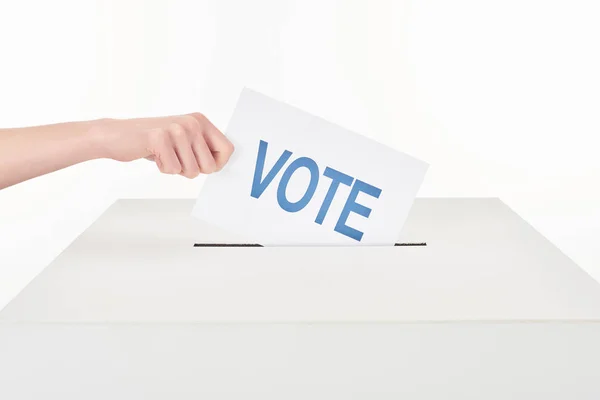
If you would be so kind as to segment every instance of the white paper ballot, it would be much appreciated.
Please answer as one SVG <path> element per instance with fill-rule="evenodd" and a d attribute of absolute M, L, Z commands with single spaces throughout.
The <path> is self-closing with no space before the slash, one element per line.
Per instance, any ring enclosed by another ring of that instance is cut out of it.
<path fill-rule="evenodd" d="M 396 241 L 429 165 L 421 161 L 312 115 L 248 89 L 243 89 L 226 134 L 235 146 L 235 151 L 226 167 L 221 171 L 208 177 L 193 210 L 194 216 L 244 238 L 248 242 L 266 246 L 315 245 L 393 245 Z"/>

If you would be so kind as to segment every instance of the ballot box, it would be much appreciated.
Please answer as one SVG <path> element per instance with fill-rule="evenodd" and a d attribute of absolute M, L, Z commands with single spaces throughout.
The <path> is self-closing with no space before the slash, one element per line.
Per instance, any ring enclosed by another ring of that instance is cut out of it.
<path fill-rule="evenodd" d="M 0 312 L 0 399 L 454 399 L 600 399 L 600 285 L 498 199 L 416 199 L 397 246 L 329 247 L 260 247 L 190 217 L 194 200 L 119 200 Z"/>

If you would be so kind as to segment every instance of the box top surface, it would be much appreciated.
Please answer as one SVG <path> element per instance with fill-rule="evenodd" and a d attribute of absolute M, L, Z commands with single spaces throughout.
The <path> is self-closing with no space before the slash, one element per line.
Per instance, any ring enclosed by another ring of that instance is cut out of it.
<path fill-rule="evenodd" d="M 426 247 L 304 247 L 226 248 L 194 247 L 194 243 L 238 243 L 240 238 L 191 218 L 194 200 L 118 200 L 16 297 L 0 314 L 0 322 L 88 322 L 93 323 L 184 322 L 197 323 L 220 322 L 358 322 L 489 321 L 600 320 L 600 285 L 500 201 L 496 199 L 417 199 L 402 233 L 402 242 L 427 242 Z"/>

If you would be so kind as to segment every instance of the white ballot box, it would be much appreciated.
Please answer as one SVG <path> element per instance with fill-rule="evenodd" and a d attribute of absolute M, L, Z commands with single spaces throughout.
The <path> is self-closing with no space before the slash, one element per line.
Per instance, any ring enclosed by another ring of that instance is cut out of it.
<path fill-rule="evenodd" d="M 417 199 L 403 230 L 400 247 L 241 247 L 238 238 L 190 218 L 194 200 L 119 200 L 0 312 L 0 399 L 424 399 L 600 399 L 600 286 L 498 199 Z"/>

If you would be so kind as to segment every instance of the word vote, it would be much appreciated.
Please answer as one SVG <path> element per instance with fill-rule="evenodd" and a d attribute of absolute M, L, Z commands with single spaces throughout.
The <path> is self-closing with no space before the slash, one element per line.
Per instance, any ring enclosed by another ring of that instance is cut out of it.
<path fill-rule="evenodd" d="M 352 187 L 335 226 L 334 231 L 358 241 L 362 240 L 363 232 L 348 226 L 346 222 L 351 213 L 355 213 L 367 218 L 371 215 L 371 209 L 356 202 L 359 193 L 364 193 L 377 199 L 383 190 L 327 166 L 323 172 L 323 176 L 330 179 L 330 186 L 317 214 L 314 222 L 321 225 L 326 217 L 340 184 Z M 307 206 L 312 199 L 320 180 L 320 172 L 318 164 L 312 159 L 308 157 L 298 157 L 288 165 L 281 177 L 277 191 L 277 202 L 282 209 L 288 212 L 298 212 Z M 292 156 L 292 151 L 285 150 L 271 169 L 264 175 L 265 162 L 268 145 L 266 141 L 260 140 L 251 191 L 251 197 L 259 199 L 268 186 L 281 171 Z M 310 181 L 303 196 L 296 202 L 290 202 L 286 196 L 286 190 L 291 177 L 299 168 L 306 168 L 310 173 Z"/>

